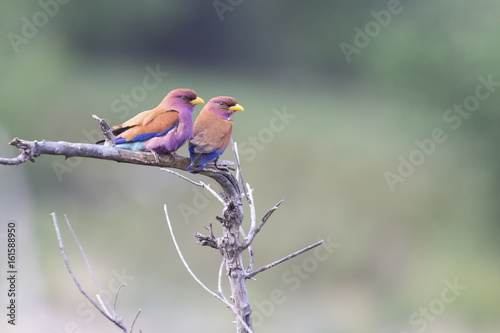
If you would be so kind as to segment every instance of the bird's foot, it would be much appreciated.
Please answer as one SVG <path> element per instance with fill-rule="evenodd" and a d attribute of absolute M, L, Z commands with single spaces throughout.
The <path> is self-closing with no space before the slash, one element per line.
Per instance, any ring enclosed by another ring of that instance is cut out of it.
<path fill-rule="evenodd" d="M 217 163 L 218 159 L 218 157 L 214 162 L 215 168 L 219 170 L 224 172 L 228 172 L 229 170 L 229 168 L 225 166 L 221 166 L 219 167 Z"/>
<path fill-rule="evenodd" d="M 156 151 L 151 150 L 151 153 L 154 155 L 156 163 L 159 165 L 160 163 L 159 155 L 155 152 Z"/>

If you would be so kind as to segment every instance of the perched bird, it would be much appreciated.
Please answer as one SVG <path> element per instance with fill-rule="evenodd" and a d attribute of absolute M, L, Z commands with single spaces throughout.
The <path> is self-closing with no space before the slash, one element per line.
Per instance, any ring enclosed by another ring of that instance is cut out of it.
<path fill-rule="evenodd" d="M 187 140 L 193 136 L 192 112 L 196 104 L 204 103 L 203 99 L 197 96 L 194 91 L 187 89 L 175 89 L 168 93 L 167 95 L 156 108 L 142 112 L 120 125 L 113 127 L 112 131 L 115 136 L 115 142 L 118 148 L 136 151 L 150 151 L 157 154 L 166 154 L 177 150 Z M 98 145 L 104 141 L 99 141 Z"/>
<path fill-rule="evenodd" d="M 203 169 L 207 163 L 218 159 L 227 147 L 231 137 L 233 120 L 228 119 L 237 111 L 244 111 L 243 107 L 236 102 L 235 98 L 224 96 L 220 96 L 211 99 L 204 107 L 201 111 L 194 124 L 193 137 L 189 142 L 189 148 L 191 163 L 187 169 L 189 171 L 197 172 Z"/>

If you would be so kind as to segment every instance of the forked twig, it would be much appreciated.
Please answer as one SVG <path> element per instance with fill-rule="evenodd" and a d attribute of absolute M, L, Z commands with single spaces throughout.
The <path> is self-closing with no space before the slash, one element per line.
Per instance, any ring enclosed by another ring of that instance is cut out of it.
<path fill-rule="evenodd" d="M 244 249 L 251 245 L 254 239 L 258 233 L 273 213 L 276 211 L 283 201 L 284 200 L 281 200 L 274 206 L 262 217 L 261 221 L 257 227 L 255 227 L 255 222 L 253 225 L 250 230 L 248 235 L 242 243 L 242 246 Z"/>
<path fill-rule="evenodd" d="M 114 312 L 114 308 L 111 308 L 111 306 L 107 297 L 104 293 L 99 283 L 98 282 L 96 277 L 86 256 L 80 243 L 72 227 L 66 214 L 64 214 L 65 219 L 68 227 L 75 241 L 75 242 L 78 246 L 82 256 L 83 257 L 87 267 L 93 280 L 99 291 L 98 295 L 96 295 L 102 306 L 104 310 L 111 316 L 116 319 L 116 313 Z M 103 298 L 106 303 L 106 305 L 104 305 L 100 297 L 99 298 L 99 293 Z M 113 313 L 109 314 L 108 309 L 113 309 Z"/>
<path fill-rule="evenodd" d="M 300 250 L 286 256 L 269 264 L 262 267 L 249 273 L 246 273 L 246 278 L 252 278 L 256 275 L 279 264 L 284 262 L 295 257 L 320 245 L 324 242 L 321 240 Z"/>
<path fill-rule="evenodd" d="M 52 216 L 57 237 L 59 244 L 60 250 L 68 270 L 75 283 L 80 291 L 87 299 L 100 313 L 117 326 L 124 332 L 127 333 L 127 329 L 126 328 L 121 321 L 116 320 L 116 319 L 111 317 L 108 313 L 95 302 L 83 288 L 76 277 L 70 265 L 67 257 L 65 251 L 57 220 L 56 214 L 54 212 L 50 214 Z"/>

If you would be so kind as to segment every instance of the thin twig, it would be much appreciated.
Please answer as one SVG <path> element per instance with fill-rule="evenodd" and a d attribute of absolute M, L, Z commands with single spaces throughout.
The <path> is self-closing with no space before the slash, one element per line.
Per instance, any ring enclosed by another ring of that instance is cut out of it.
<path fill-rule="evenodd" d="M 135 316 L 131 326 L 130 333 L 132 333 L 137 319 L 140 314 L 142 310 L 143 309 L 139 309 Z"/>
<path fill-rule="evenodd" d="M 99 293 L 103 298 L 106 303 L 107 306 L 101 303 L 103 305 L 103 309 L 107 312 L 108 312 L 108 308 L 112 309 L 109 301 L 107 297 L 104 293 L 94 273 L 81 245 L 74 231 L 66 214 L 64 214 L 65 219 L 68 227 L 73 236 L 74 239 L 80 250 L 81 254 L 85 261 L 87 267 L 90 273 L 93 280 L 99 291 Z M 112 316 L 116 319 L 116 314 L 113 310 L 113 312 Z"/>
<path fill-rule="evenodd" d="M 284 262 L 295 257 L 320 245 L 323 243 L 323 239 L 311 245 L 293 253 L 260 268 L 250 273 L 246 274 L 246 278 L 252 278 L 256 275 L 279 264 Z"/>
<path fill-rule="evenodd" d="M 167 207 L 165 203 L 164 208 L 164 209 L 166 216 L 167 221 L 172 238 L 177 251 L 181 260 L 191 276 L 195 279 L 196 282 L 212 295 L 217 298 L 220 299 L 220 298 L 217 294 L 212 291 L 204 284 L 198 278 L 192 271 L 184 258 L 184 257 L 180 249 L 175 237 L 169 217 Z"/>
<path fill-rule="evenodd" d="M 222 302 L 231 309 L 238 319 L 242 324 L 248 332 L 253 333 L 253 332 L 248 326 L 238 313 L 234 305 L 230 304 L 227 300 L 211 290 L 198 278 L 190 268 L 185 259 L 180 249 L 175 237 L 172 226 L 170 221 L 166 203 L 164 209 L 171 236 L 173 240 L 175 246 L 180 258 L 188 272 L 199 285 L 209 293 L 216 298 Z"/>
<path fill-rule="evenodd" d="M 246 270 L 246 272 L 250 272 L 253 270 L 254 260 L 254 253 L 250 244 L 247 248 L 249 252 L 249 264 Z M 246 235 L 242 227 L 240 225 L 240 234 L 242 235 L 243 239 L 246 239 Z"/>
<path fill-rule="evenodd" d="M 276 211 L 283 201 L 284 200 L 281 200 L 274 206 L 262 217 L 261 221 L 257 227 L 252 227 L 248 235 L 242 243 L 242 245 L 243 249 L 244 249 L 251 245 L 254 239 L 258 233 L 273 213 Z"/>
<path fill-rule="evenodd" d="M 113 306 L 113 310 L 115 314 L 116 312 L 116 307 L 118 295 L 121 289 L 127 285 L 124 283 L 122 283 L 117 290 L 115 294 L 114 302 Z"/>
<path fill-rule="evenodd" d="M 215 237 L 213 231 L 213 225 L 211 221 L 209 223 L 209 227 L 210 237 L 215 239 Z"/>
<path fill-rule="evenodd" d="M 117 317 L 113 312 L 113 315 L 109 312 L 108 307 L 104 304 L 100 294 L 96 294 L 96 297 L 98 301 L 103 309 L 108 315 L 108 316 L 112 317 L 116 319 Z"/>
<path fill-rule="evenodd" d="M 205 183 L 201 181 L 197 182 L 175 171 L 169 169 L 163 168 L 160 169 L 160 170 L 169 172 L 189 182 L 194 185 L 201 187 L 203 187 L 207 190 L 224 205 L 225 205 L 225 203 L 221 196 L 214 190 L 211 188 L 209 184 L 205 184 Z"/>
<path fill-rule="evenodd" d="M 241 182 L 241 188 L 243 188 L 244 194 L 246 199 L 250 204 L 249 200 L 250 200 L 244 185 L 245 184 L 243 178 L 240 164 L 238 148 L 237 147 L 237 142 L 233 140 L 232 135 L 231 138 L 232 146 L 235 157 L 237 167 L 236 172 L 236 179 Z"/>
<path fill-rule="evenodd" d="M 75 283 L 80 291 L 99 312 L 109 320 L 113 322 L 117 326 L 124 332 L 127 333 L 126 327 L 120 322 L 111 317 L 95 302 L 83 288 L 80 284 L 75 275 L 70 265 L 67 257 L 65 251 L 57 220 L 56 214 L 53 212 L 51 215 L 54 222 L 54 226 L 59 244 L 60 250 L 68 270 Z"/>
<path fill-rule="evenodd" d="M 225 298 L 225 296 L 223 294 L 222 288 L 221 284 L 222 286 L 221 280 L 222 282 L 222 273 L 225 261 L 223 259 L 220 266 L 218 277 L 218 292 L 221 297 Z"/>
<path fill-rule="evenodd" d="M 255 229 L 256 221 L 256 212 L 254 200 L 253 195 L 253 190 L 247 182 L 246 186 L 248 191 L 246 195 L 247 195 L 247 198 L 250 209 L 251 222 L 251 226 L 250 230 L 254 230 Z"/>
<path fill-rule="evenodd" d="M 251 272 L 253 270 L 254 264 L 254 253 L 251 246 L 248 246 L 249 256 L 249 264 L 247 268 L 247 272 Z"/>

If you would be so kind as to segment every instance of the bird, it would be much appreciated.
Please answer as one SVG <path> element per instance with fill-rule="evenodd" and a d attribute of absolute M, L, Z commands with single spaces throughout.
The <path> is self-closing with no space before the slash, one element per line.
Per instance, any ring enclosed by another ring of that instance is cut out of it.
<path fill-rule="evenodd" d="M 198 97 L 194 91 L 189 89 L 176 89 L 169 92 L 159 105 L 153 109 L 141 112 L 132 118 L 119 125 L 113 127 L 112 131 L 115 136 L 115 143 L 118 148 L 136 151 L 148 151 L 154 154 L 165 154 L 173 152 L 179 148 L 189 139 L 193 136 L 193 125 L 192 114 L 195 106 L 205 102 L 202 98 Z M 100 141 L 96 144 L 101 144 L 105 141 Z"/>
<path fill-rule="evenodd" d="M 217 162 L 217 160 L 223 153 L 227 147 L 231 137 L 233 120 L 228 119 L 237 111 L 244 111 L 243 107 L 237 103 L 236 99 L 226 96 L 213 97 L 206 105 L 205 105 L 196 119 L 193 128 L 193 136 L 189 141 L 189 150 L 191 162 L 186 171 L 196 173 L 203 169 L 205 165 L 213 161 Z"/>

